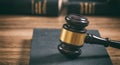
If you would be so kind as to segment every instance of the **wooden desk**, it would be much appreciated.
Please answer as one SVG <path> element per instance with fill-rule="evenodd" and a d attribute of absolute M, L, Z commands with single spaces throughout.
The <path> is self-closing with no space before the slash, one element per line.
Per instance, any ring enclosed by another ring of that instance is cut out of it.
<path fill-rule="evenodd" d="M 48 17 L 32 16 L 25 16 L 9 15 L 1 15 L 0 18 L 0 65 L 29 65 L 29 61 L 30 47 L 31 47 L 30 45 L 32 37 L 33 32 L 33 28 L 38 28 L 61 29 L 62 26 L 65 22 L 64 17 L 66 16 L 62 15 L 58 17 Z M 97 16 L 87 16 L 90 22 L 90 25 L 86 28 L 89 29 L 95 29 L 99 30 L 102 37 L 108 37 L 114 40 L 120 40 L 120 18 L 118 17 L 113 17 Z M 111 47 L 107 48 L 109 54 L 111 58 L 114 65 L 120 65 L 120 49 L 110 48 Z"/>

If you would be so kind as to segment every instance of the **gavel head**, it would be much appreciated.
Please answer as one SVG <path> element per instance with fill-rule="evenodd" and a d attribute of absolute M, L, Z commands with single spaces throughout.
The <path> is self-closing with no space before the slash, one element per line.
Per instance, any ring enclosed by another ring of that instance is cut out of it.
<path fill-rule="evenodd" d="M 61 30 L 60 40 L 61 44 L 58 45 L 58 49 L 60 52 L 61 53 L 67 57 L 70 58 L 74 58 L 78 57 L 81 53 L 81 51 L 80 47 L 82 47 L 84 43 L 84 38 L 85 40 L 87 30 L 85 29 L 86 25 L 87 27 L 89 23 L 87 19 L 88 18 L 86 18 L 83 16 L 73 15 L 69 15 L 65 17 L 65 19 L 67 23 L 63 25 L 62 32 Z"/>

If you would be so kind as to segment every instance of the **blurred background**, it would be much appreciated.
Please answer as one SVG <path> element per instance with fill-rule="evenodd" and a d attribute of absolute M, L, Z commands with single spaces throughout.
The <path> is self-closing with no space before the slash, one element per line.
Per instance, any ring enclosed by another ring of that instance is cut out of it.
<path fill-rule="evenodd" d="M 66 15 L 73 14 L 83 15 L 87 17 L 90 23 L 90 25 L 86 28 L 89 30 L 99 30 L 100 33 L 103 38 L 109 37 L 110 38 L 114 40 L 120 40 L 120 0 L 1 0 L 0 3 L 0 65 L 29 65 L 30 53 L 31 42 L 34 28 L 46 29 L 61 29 L 63 24 L 65 23 L 65 20 L 64 19 Z M 120 65 L 120 50 L 113 48 L 110 47 L 106 48 L 109 54 L 112 61 L 113 65 Z"/>

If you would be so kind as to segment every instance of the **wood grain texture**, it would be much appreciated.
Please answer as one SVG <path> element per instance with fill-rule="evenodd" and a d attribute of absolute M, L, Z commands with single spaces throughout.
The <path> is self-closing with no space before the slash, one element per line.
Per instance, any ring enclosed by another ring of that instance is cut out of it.
<path fill-rule="evenodd" d="M 0 65 L 29 65 L 29 61 L 30 53 L 31 41 L 34 27 L 35 28 L 39 28 L 56 29 L 61 29 L 63 24 L 65 23 L 64 17 L 66 16 L 62 15 L 58 17 L 48 17 L 32 16 L 26 16 L 10 15 L 0 15 Z M 99 30 L 102 37 L 104 38 L 108 37 L 114 40 L 120 40 L 120 18 L 118 17 L 113 17 L 97 16 L 85 16 L 89 19 L 90 25 L 86 28 L 88 29 L 92 29 Z M 114 65 L 120 65 L 120 50 L 114 48 L 108 47 L 107 50 Z"/>

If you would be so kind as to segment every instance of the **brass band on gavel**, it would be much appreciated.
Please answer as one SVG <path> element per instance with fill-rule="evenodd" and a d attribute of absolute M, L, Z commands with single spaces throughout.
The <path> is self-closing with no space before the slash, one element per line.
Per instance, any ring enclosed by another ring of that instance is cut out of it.
<path fill-rule="evenodd" d="M 70 31 L 64 28 L 63 28 L 61 32 L 60 40 L 63 42 L 66 42 L 64 43 L 74 45 L 78 46 L 82 46 L 84 44 L 84 40 L 86 36 L 86 33 L 79 33 Z"/>
<path fill-rule="evenodd" d="M 58 16 L 60 13 L 62 4 L 62 0 L 11 0 L 13 1 L 9 0 L 1 0 L 0 3 L 0 14 L 24 14 L 33 15 L 37 15 L 52 16 Z"/>

